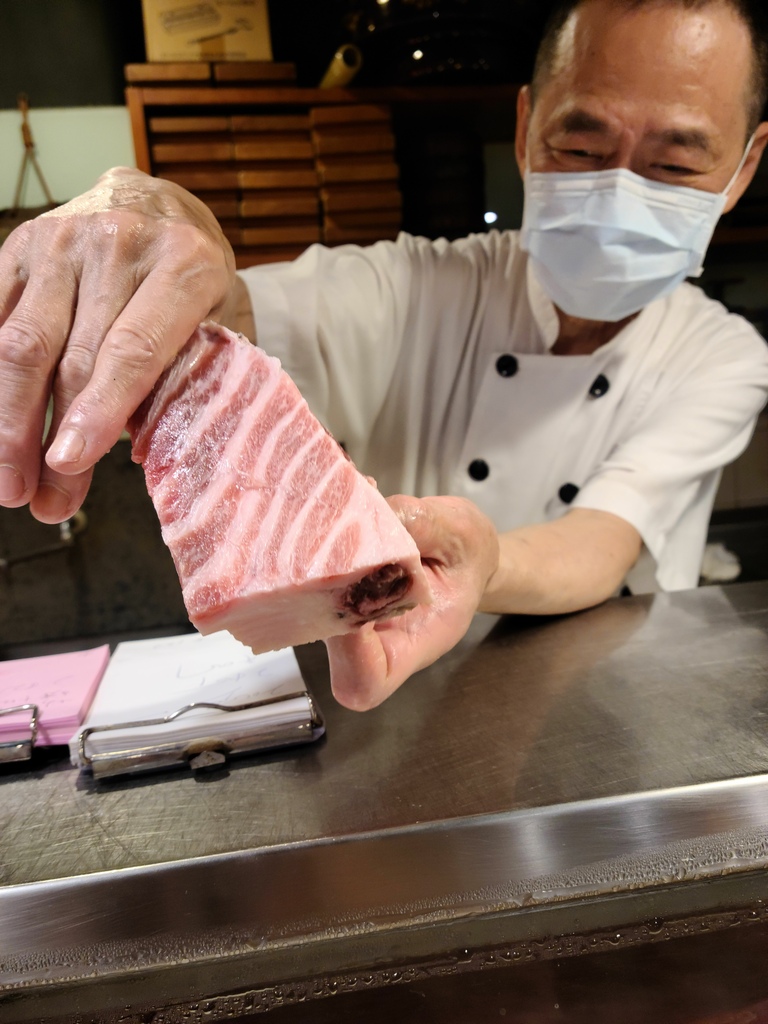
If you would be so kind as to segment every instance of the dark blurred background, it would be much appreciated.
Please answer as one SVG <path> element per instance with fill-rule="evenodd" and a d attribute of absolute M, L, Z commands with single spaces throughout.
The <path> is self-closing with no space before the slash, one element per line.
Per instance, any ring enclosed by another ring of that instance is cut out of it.
<path fill-rule="evenodd" d="M 269 7 L 274 59 L 296 63 L 299 85 L 317 86 L 339 43 L 356 42 L 364 53 L 364 65 L 355 85 L 413 82 L 519 82 L 528 79 L 538 37 L 551 4 L 546 0 L 368 0 L 271 0 Z M 141 0 L 1 0 L 0 5 L 0 38 L 14 42 L 5 48 L 0 70 L 0 109 L 14 108 L 21 83 L 35 107 L 67 107 L 120 104 L 123 100 L 123 64 L 145 61 Z M 424 55 L 416 62 L 412 56 L 416 50 Z"/>

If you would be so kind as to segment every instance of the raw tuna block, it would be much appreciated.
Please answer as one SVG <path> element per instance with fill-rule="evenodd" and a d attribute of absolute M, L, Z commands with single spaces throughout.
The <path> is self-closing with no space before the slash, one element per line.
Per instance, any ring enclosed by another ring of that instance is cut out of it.
<path fill-rule="evenodd" d="M 368 621 L 391 616 L 429 599 L 429 589 L 415 543 L 371 481 L 362 475 L 312 413 L 280 362 L 221 326 L 205 323 L 195 333 L 129 422 L 134 461 L 143 465 L 146 482 L 180 578 L 185 604 L 192 623 L 203 634 L 225 629 L 258 652 L 292 646 L 349 632 Z"/>

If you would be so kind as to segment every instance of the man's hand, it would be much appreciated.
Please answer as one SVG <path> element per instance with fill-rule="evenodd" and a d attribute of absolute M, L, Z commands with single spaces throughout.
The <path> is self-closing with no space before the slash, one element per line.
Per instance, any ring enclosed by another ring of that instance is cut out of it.
<path fill-rule="evenodd" d="M 34 515 L 43 522 L 58 522 L 72 515 L 87 493 L 93 465 L 118 439 L 126 421 L 200 322 L 219 314 L 230 297 L 235 279 L 233 253 L 213 215 L 201 202 L 173 183 L 157 180 L 134 170 L 119 167 L 103 175 L 90 192 L 15 229 L 0 251 L 0 506 L 17 507 L 29 502 Z M 52 418 L 43 462 L 43 430 L 49 398 L 53 397 Z"/>
<path fill-rule="evenodd" d="M 327 643 L 333 692 L 342 705 L 355 710 L 367 710 L 381 703 L 413 673 L 431 664 L 454 646 L 466 633 L 490 578 L 497 569 L 499 557 L 499 541 L 494 525 L 475 505 L 465 499 L 450 497 L 434 497 L 421 500 L 399 496 L 388 499 L 416 542 L 431 586 L 432 602 L 429 606 L 419 606 L 395 618 L 367 625 L 355 633 L 329 639 Z"/>
<path fill-rule="evenodd" d="M 367 710 L 381 703 L 412 674 L 434 662 L 462 639 L 475 613 L 552 615 L 572 612 L 599 604 L 614 594 L 640 554 L 643 541 L 635 528 L 617 515 L 589 509 L 574 509 L 555 521 L 517 529 L 498 536 L 491 521 L 472 503 L 461 498 L 437 497 L 420 500 L 398 496 L 390 501 L 418 545 L 431 585 L 433 604 L 416 608 L 397 618 L 364 626 L 359 632 L 330 639 L 327 643 L 333 692 L 341 704 L 356 710 Z"/>

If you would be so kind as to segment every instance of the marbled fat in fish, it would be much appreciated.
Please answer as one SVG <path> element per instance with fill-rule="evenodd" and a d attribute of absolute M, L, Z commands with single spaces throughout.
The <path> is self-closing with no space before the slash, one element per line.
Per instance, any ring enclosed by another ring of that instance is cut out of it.
<path fill-rule="evenodd" d="M 356 630 L 362 623 L 397 614 L 429 599 L 429 589 L 415 543 L 370 479 L 363 476 L 313 414 L 279 361 L 223 327 L 210 323 L 201 325 L 129 422 L 134 460 L 143 466 L 146 482 L 177 569 L 189 618 L 202 634 L 225 629 L 258 652 L 305 643 Z"/>

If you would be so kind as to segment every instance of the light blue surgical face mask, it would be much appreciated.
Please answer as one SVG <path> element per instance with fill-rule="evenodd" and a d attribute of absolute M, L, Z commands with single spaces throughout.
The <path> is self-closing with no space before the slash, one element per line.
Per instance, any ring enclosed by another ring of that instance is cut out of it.
<path fill-rule="evenodd" d="M 552 301 L 568 315 L 613 323 L 640 311 L 651 302 L 670 294 L 684 279 L 701 275 L 704 256 L 730 191 L 751 149 L 751 138 L 741 162 L 724 193 L 714 193 L 652 181 L 623 168 L 593 172 L 525 172 L 525 202 L 520 244 L 531 260 L 536 277 Z"/>

